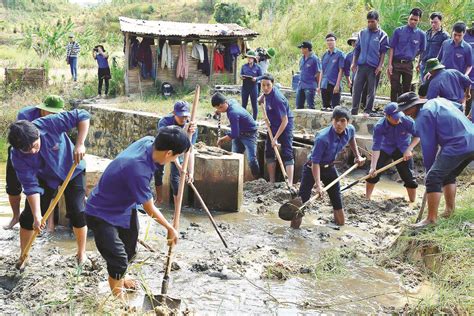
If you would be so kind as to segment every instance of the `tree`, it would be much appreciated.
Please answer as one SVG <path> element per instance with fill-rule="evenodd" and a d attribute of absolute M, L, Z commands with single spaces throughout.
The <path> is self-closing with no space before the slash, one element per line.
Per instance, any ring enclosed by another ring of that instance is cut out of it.
<path fill-rule="evenodd" d="M 241 6 L 237 3 L 219 3 L 215 5 L 214 19 L 219 23 L 236 23 L 242 26 L 248 26 L 249 22 L 250 14 L 245 8 Z"/>

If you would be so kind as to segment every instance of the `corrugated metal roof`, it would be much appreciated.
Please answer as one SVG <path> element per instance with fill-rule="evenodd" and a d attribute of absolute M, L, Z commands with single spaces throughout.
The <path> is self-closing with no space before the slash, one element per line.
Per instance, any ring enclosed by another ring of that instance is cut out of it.
<path fill-rule="evenodd" d="M 147 35 L 153 35 L 173 37 L 251 37 L 259 35 L 258 33 L 250 29 L 234 24 L 212 24 L 192 23 L 165 21 L 160 21 L 140 20 L 123 17 L 119 17 L 121 31 L 124 32 Z"/>

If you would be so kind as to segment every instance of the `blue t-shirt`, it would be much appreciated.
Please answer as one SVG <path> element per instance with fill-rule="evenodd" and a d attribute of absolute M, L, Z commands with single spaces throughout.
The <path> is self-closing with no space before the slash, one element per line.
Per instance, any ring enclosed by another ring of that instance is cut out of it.
<path fill-rule="evenodd" d="M 65 132 L 77 126 L 79 122 L 90 119 L 90 115 L 87 111 L 75 109 L 75 110 L 50 115 L 37 119 L 32 122 L 38 129 L 40 133 L 41 145 L 39 152 L 35 154 L 24 154 L 20 150 L 12 149 L 12 162 L 20 182 L 27 196 L 37 193 L 42 195 L 45 191 L 39 185 L 38 178 L 42 179 L 49 188 L 56 189 L 64 180 L 74 162 L 74 146 Z M 75 177 L 85 169 L 85 162 L 81 161 L 73 174 L 73 178 Z"/>
<path fill-rule="evenodd" d="M 472 65 L 474 65 L 474 31 L 472 35 L 471 36 L 470 32 L 467 32 L 464 37 L 464 41 L 467 43 L 471 46 L 472 58 Z M 474 81 L 474 66 L 473 68 L 469 74 L 469 78 L 473 81 Z"/>
<path fill-rule="evenodd" d="M 338 75 L 340 69 L 344 69 L 344 53 L 336 47 L 333 52 L 326 51 L 322 57 L 322 63 L 323 77 L 321 81 L 321 89 L 327 89 L 328 84 L 335 85 L 337 81 Z"/>
<path fill-rule="evenodd" d="M 236 100 L 231 99 L 226 102 L 228 102 L 227 117 L 230 122 L 231 126 L 231 131 L 228 135 L 230 138 L 235 139 L 239 137 L 242 132 L 256 132 L 257 126 L 255 121 L 249 112 L 242 107 Z"/>
<path fill-rule="evenodd" d="M 108 59 L 109 58 L 106 58 L 102 55 L 101 54 L 97 54 L 96 57 L 97 63 L 99 68 L 103 69 L 105 68 L 109 68 Z"/>
<path fill-rule="evenodd" d="M 434 163 L 439 145 L 441 148 L 439 155 L 453 156 L 457 156 L 474 151 L 474 126 L 462 112 L 458 110 L 455 104 L 447 99 L 438 98 L 427 101 L 420 110 L 415 120 L 415 135 L 420 137 L 423 156 L 423 162 L 427 172 Z"/>
<path fill-rule="evenodd" d="M 278 88 L 274 87 L 268 95 L 264 95 L 265 99 L 266 110 L 267 116 L 270 122 L 272 131 L 275 134 L 281 124 L 283 117 L 287 116 L 289 120 L 289 124 L 291 124 L 290 119 L 293 118 L 293 114 L 290 109 L 288 101 Z"/>
<path fill-rule="evenodd" d="M 257 64 L 253 63 L 252 67 L 247 63 L 243 65 L 242 64 L 240 75 L 243 76 L 248 76 L 255 77 L 257 81 L 253 81 L 252 79 L 244 77 L 243 82 L 244 85 L 256 85 L 258 80 L 259 80 L 262 75 L 262 71 L 261 67 Z"/>
<path fill-rule="evenodd" d="M 31 122 L 36 119 L 41 117 L 41 110 L 37 108 L 34 106 L 28 106 L 19 110 L 18 114 L 17 115 L 17 120 L 26 120 Z"/>
<path fill-rule="evenodd" d="M 320 72 L 321 68 L 321 63 L 319 59 L 315 54 L 311 52 L 307 59 L 303 56 L 302 56 L 299 63 L 300 75 L 300 81 L 298 87 L 301 89 L 317 89 L 316 75 Z"/>
<path fill-rule="evenodd" d="M 468 67 L 473 65 L 473 56 L 471 47 L 468 43 L 463 40 L 457 47 L 452 39 L 447 39 L 442 45 L 438 58 L 443 65 L 448 69 L 458 69 L 461 73 L 465 73 L 467 68 Z"/>
<path fill-rule="evenodd" d="M 442 97 L 452 101 L 460 103 L 464 98 L 464 93 L 465 89 L 471 85 L 471 81 L 468 76 L 467 76 L 455 69 L 441 69 L 431 80 L 429 84 L 426 99 L 433 99 L 437 97 Z"/>
<path fill-rule="evenodd" d="M 426 38 L 424 32 L 417 28 L 412 28 L 407 25 L 396 28 L 390 40 L 390 47 L 394 50 L 393 57 L 400 60 L 414 60 L 417 55 L 424 52 L 426 48 Z"/>
<path fill-rule="evenodd" d="M 379 66 L 381 55 L 382 54 L 386 53 L 389 48 L 389 42 L 387 34 L 383 30 L 379 28 L 375 31 L 371 31 L 367 27 L 358 33 L 358 38 L 354 52 L 358 56 L 357 65 L 368 65 L 375 68 Z"/>
<path fill-rule="evenodd" d="M 349 77 L 352 79 L 354 78 L 354 74 L 351 75 L 351 66 L 354 54 L 354 50 L 353 50 L 347 54 L 344 60 L 344 75 L 347 77 L 351 76 Z"/>
<path fill-rule="evenodd" d="M 101 177 L 98 184 L 91 193 L 87 201 L 85 209 L 85 213 L 92 216 L 97 217 L 113 225 L 127 229 L 130 227 L 130 219 L 132 210 L 138 204 L 142 204 L 150 200 L 153 196 L 150 187 L 150 182 L 158 165 L 152 160 L 153 149 L 153 145 L 155 138 L 151 136 L 146 136 L 135 142 L 118 155 L 107 167 Z"/>
<path fill-rule="evenodd" d="M 383 151 L 390 155 L 398 148 L 403 154 L 408 147 L 415 132 L 415 121 L 410 117 L 403 115 L 400 119 L 400 123 L 396 125 L 390 124 L 386 118 L 381 118 L 374 127 L 373 136 L 373 140 L 372 151 Z"/>
<path fill-rule="evenodd" d="M 312 151 L 308 158 L 314 163 L 323 165 L 332 163 L 336 160 L 337 155 L 349 142 L 349 141 L 355 137 L 355 129 L 353 125 L 349 124 L 345 130 L 342 134 L 337 134 L 334 129 L 332 125 L 323 129 L 316 135 Z"/>
<path fill-rule="evenodd" d="M 422 61 L 425 62 L 429 59 L 437 57 L 441 48 L 442 43 L 446 40 L 450 38 L 449 34 L 445 31 L 442 29 L 439 31 L 433 34 L 433 33 L 432 29 L 429 29 L 426 33 L 426 49 L 422 54 Z"/>
<path fill-rule="evenodd" d="M 185 126 L 183 125 L 179 125 L 176 121 L 174 117 L 174 114 L 169 114 L 167 115 L 166 115 L 160 119 L 157 125 L 157 130 L 163 127 L 172 126 L 178 126 L 182 128 Z M 196 129 L 191 139 L 192 144 L 195 144 L 197 140 L 198 134 L 198 130 Z"/>

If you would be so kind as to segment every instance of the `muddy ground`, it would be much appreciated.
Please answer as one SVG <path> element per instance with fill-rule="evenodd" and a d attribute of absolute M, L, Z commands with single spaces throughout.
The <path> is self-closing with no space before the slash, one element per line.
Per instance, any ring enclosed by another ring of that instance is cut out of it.
<path fill-rule="evenodd" d="M 272 185 L 261 180 L 246 183 L 243 210 L 238 213 L 215 213 L 215 218 L 230 249 L 225 249 L 205 215 L 198 210 L 185 209 L 181 225 L 181 238 L 176 249 L 176 263 L 171 276 L 170 295 L 183 299 L 183 308 L 191 314 L 244 314 L 383 313 L 400 312 L 419 295 L 431 290 L 420 273 L 399 265 L 384 267 L 377 264 L 379 255 L 395 241 L 402 227 L 416 215 L 421 199 L 421 189 L 417 203 L 409 204 L 405 201 L 402 186 L 387 180 L 374 194 L 374 201 L 368 201 L 363 198 L 364 185 L 358 185 L 344 195 L 346 210 L 346 225 L 340 228 L 333 225 L 331 208 L 327 197 L 315 203 L 308 211 L 300 230 L 294 230 L 277 217 L 278 207 L 290 197 L 282 183 Z M 92 237 L 88 241 L 88 262 L 82 272 L 76 268 L 74 262 L 74 242 L 67 229 L 59 229 L 54 235 L 39 237 L 32 251 L 30 263 L 22 274 L 13 268 L 18 254 L 18 229 L 8 231 L 0 229 L 0 314 L 36 313 L 40 314 L 61 313 L 116 313 L 121 307 L 109 294 L 105 264 L 96 250 Z M 140 245 L 137 257 L 130 269 L 130 274 L 139 279 L 149 292 L 159 293 L 166 251 L 164 231 L 145 216 L 140 216 L 141 230 L 140 237 L 157 251 L 153 253 Z M 133 305 L 140 309 L 145 293 L 143 289 L 129 295 Z M 0 224 L 4 224 L 8 218 L 2 216 Z"/>

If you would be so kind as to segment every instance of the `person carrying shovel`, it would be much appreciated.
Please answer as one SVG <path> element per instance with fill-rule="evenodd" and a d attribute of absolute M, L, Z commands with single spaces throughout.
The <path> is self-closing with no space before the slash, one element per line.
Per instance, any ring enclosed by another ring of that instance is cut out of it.
<path fill-rule="evenodd" d="M 404 183 L 408 194 L 409 201 L 414 202 L 416 198 L 416 189 L 418 185 L 412 171 L 411 167 L 413 164 L 413 155 L 412 150 L 419 143 L 420 139 L 415 136 L 415 123 L 413 119 L 405 115 L 401 112 L 397 112 L 397 103 L 391 102 L 384 107 L 384 118 L 380 119 L 374 127 L 373 134 L 372 156 L 369 174 L 373 177 L 366 179 L 366 197 L 369 201 L 376 184 L 380 178 L 380 174 L 376 173 L 376 170 L 381 168 L 388 164 L 389 160 L 399 160 L 402 156 L 405 160 L 396 165 L 397 170 Z"/>
<path fill-rule="evenodd" d="M 316 135 L 312 151 L 308 158 L 308 162 L 303 166 L 302 176 L 299 194 L 303 203 L 309 200 L 314 186 L 316 190 L 316 194 L 321 195 L 323 192 L 323 184 L 327 185 L 338 178 L 338 173 L 334 165 L 337 156 L 348 143 L 355 157 L 355 162 L 361 166 L 365 163 L 365 159 L 360 156 L 355 137 L 355 129 L 353 125 L 349 124 L 351 117 L 350 111 L 341 106 L 336 106 L 333 111 L 332 118 L 332 124 L 322 130 Z M 336 225 L 340 226 L 344 225 L 344 214 L 339 182 L 327 190 L 334 211 L 334 220 Z M 299 217 L 292 221 L 291 228 L 299 228 L 303 217 Z"/>
<path fill-rule="evenodd" d="M 84 214 L 85 184 L 85 163 L 82 159 L 86 150 L 84 144 L 89 128 L 90 115 L 86 110 L 74 110 L 50 115 L 37 119 L 32 122 L 21 120 L 11 124 L 9 129 L 8 140 L 12 147 L 12 162 L 27 199 L 24 209 L 20 216 L 20 244 L 22 257 L 30 240 L 36 231 L 44 229 L 42 218 L 53 198 L 55 190 L 64 181 L 73 163 L 78 163 L 66 188 L 65 192 L 67 216 L 71 222 L 77 243 L 77 251 L 76 258 L 78 266 L 82 266 L 86 259 L 85 251 L 87 230 Z M 75 147 L 65 133 L 75 127 L 79 130 Z M 54 103 L 56 107 L 62 107 L 60 103 Z"/>
<path fill-rule="evenodd" d="M 150 182 L 158 166 L 173 162 L 183 153 L 190 149 L 191 143 L 187 135 L 183 129 L 177 126 L 169 126 L 159 129 L 156 137 L 147 136 L 133 143 L 116 157 L 108 166 L 101 177 L 98 184 L 91 193 L 86 204 L 86 218 L 88 226 L 93 232 L 97 249 L 105 260 L 107 265 L 109 286 L 114 296 L 120 299 L 125 303 L 124 289 L 135 289 L 137 285 L 136 281 L 125 277 L 129 262 L 135 256 L 139 230 L 139 225 L 137 215 L 137 205 L 142 204 L 145 212 L 161 225 L 167 229 L 169 243 L 177 243 L 178 233 L 155 206 L 153 202 L 153 197 L 150 187 Z"/>
<path fill-rule="evenodd" d="M 281 143 L 282 158 L 288 178 L 288 182 L 290 186 L 293 184 L 294 168 L 294 160 L 292 142 L 293 144 L 293 114 L 289 107 L 288 101 L 278 89 L 274 87 L 274 78 L 271 74 L 266 74 L 261 77 L 261 85 L 263 93 L 259 100 L 262 103 L 265 98 L 265 111 L 270 123 L 270 128 L 273 135 L 272 141 L 268 133 L 265 144 L 265 156 L 270 182 L 274 184 L 276 176 L 276 165 L 275 150 L 278 150 L 278 144 Z"/>
<path fill-rule="evenodd" d="M 174 105 L 173 113 L 167 115 L 160 119 L 157 125 L 158 129 L 168 126 L 177 126 L 183 128 L 189 119 L 190 117 L 190 104 L 184 101 L 177 101 Z M 161 204 L 163 201 L 163 183 L 164 165 L 158 165 L 154 175 L 156 194 L 156 204 Z M 178 187 L 180 176 L 180 172 L 175 164 L 171 164 L 171 185 L 174 199 L 174 203 L 176 206 L 176 200 L 178 192 Z M 194 172 L 194 156 L 192 153 L 192 146 L 191 149 L 191 154 L 189 164 L 188 181 L 192 181 Z M 189 128 L 192 133 L 192 144 L 194 145 L 197 139 L 198 133 L 193 122 L 190 123 Z M 178 159 L 181 165 L 183 158 L 182 156 Z"/>

